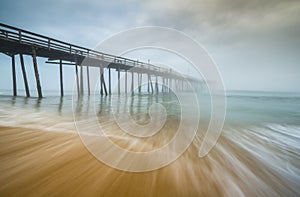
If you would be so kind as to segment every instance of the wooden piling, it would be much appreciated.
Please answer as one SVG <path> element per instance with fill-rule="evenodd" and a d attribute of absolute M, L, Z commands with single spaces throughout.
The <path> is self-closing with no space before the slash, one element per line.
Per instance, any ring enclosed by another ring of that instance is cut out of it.
<path fill-rule="evenodd" d="M 111 95 L 111 68 L 109 68 L 109 95 Z"/>
<path fill-rule="evenodd" d="M 160 92 L 159 91 L 158 86 L 158 76 L 156 74 L 156 80 L 155 85 L 156 93 Z"/>
<path fill-rule="evenodd" d="M 100 93 L 102 97 L 103 95 L 103 80 L 102 79 L 103 71 L 101 67 L 99 68 L 100 72 Z"/>
<path fill-rule="evenodd" d="M 101 78 L 101 95 L 103 95 L 105 91 L 105 95 L 107 96 L 108 94 L 105 82 L 104 75 L 104 69 L 102 68 L 100 68 Z"/>
<path fill-rule="evenodd" d="M 76 61 L 75 69 L 76 75 L 77 89 L 78 97 L 80 94 L 79 84 L 79 80 L 78 71 L 77 63 Z"/>
<path fill-rule="evenodd" d="M 26 72 L 24 61 L 23 54 L 20 53 L 19 56 L 20 56 L 20 60 L 22 71 L 24 83 L 26 94 L 27 97 L 30 97 L 29 87 L 28 84 Z"/>
<path fill-rule="evenodd" d="M 131 72 L 131 78 L 132 76 L 131 83 L 131 94 L 133 97 L 134 93 L 134 72 Z"/>
<path fill-rule="evenodd" d="M 162 78 L 162 83 L 161 92 L 164 92 L 164 86 L 165 84 L 164 83 L 165 81 L 163 77 Z"/>
<path fill-rule="evenodd" d="M 42 93 L 40 81 L 38 69 L 37 63 L 36 52 L 35 48 L 33 46 L 32 51 L 33 55 L 32 56 L 33 60 L 33 64 L 35 73 L 36 82 L 38 94 L 39 99 L 40 98 L 42 98 Z"/>
<path fill-rule="evenodd" d="M 13 55 L 11 56 L 12 66 L 12 72 L 13 86 L 13 96 L 17 96 L 17 91 L 16 76 L 15 61 L 15 55 Z"/>
<path fill-rule="evenodd" d="M 104 71 L 102 71 L 103 75 L 102 73 L 102 82 L 104 91 L 106 96 L 108 95 L 108 94 L 105 81 L 104 76 Z"/>
<path fill-rule="evenodd" d="M 120 65 L 118 68 L 118 95 L 120 95 Z"/>
<path fill-rule="evenodd" d="M 127 94 L 127 70 L 125 70 L 125 94 Z"/>
<path fill-rule="evenodd" d="M 60 60 L 60 83 L 61 97 L 65 96 L 64 95 L 63 80 L 63 69 L 62 60 Z"/>
<path fill-rule="evenodd" d="M 80 94 L 83 95 L 84 93 L 84 87 L 83 84 L 84 86 L 83 81 L 83 67 L 84 66 L 80 65 Z"/>
<path fill-rule="evenodd" d="M 164 91 L 167 92 L 168 92 L 168 78 L 164 78 Z"/>
<path fill-rule="evenodd" d="M 88 96 L 90 96 L 90 83 L 89 70 L 89 66 L 86 66 L 87 75 L 87 79 L 88 91 Z"/>
<path fill-rule="evenodd" d="M 170 92 L 170 78 L 167 78 L 167 91 Z"/>
<path fill-rule="evenodd" d="M 138 76 L 138 89 L 139 93 L 141 93 L 141 89 L 142 79 L 142 73 L 139 73 Z"/>
<path fill-rule="evenodd" d="M 147 88 L 148 94 L 150 91 L 150 75 L 148 73 L 148 82 L 147 86 L 148 84 Z"/>
<path fill-rule="evenodd" d="M 173 86 L 172 82 L 172 78 L 170 78 L 169 81 L 169 92 L 173 91 L 172 90 L 172 84 Z"/>
<path fill-rule="evenodd" d="M 165 92 L 169 92 L 169 83 L 168 78 L 165 78 Z"/>
<path fill-rule="evenodd" d="M 151 76 L 150 75 L 150 80 L 151 90 L 152 94 L 154 92 L 153 85 L 151 80 Z"/>

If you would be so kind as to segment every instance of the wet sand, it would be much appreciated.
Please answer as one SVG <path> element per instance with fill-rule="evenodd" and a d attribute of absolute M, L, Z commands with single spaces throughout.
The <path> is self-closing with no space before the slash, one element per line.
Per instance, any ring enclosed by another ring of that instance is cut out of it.
<path fill-rule="evenodd" d="M 62 133 L 14 127 L 0 127 L 0 196 L 42 196 L 46 195 L 61 196 L 67 195 L 72 196 L 245 196 L 278 196 L 282 195 L 291 196 L 297 194 L 297 183 L 284 177 L 275 169 L 267 165 L 236 144 L 226 138 L 226 132 L 221 137 L 216 147 L 205 158 L 199 159 L 197 155 L 198 150 L 197 142 L 193 143 L 187 151 L 177 160 L 171 164 L 161 169 L 149 172 L 135 173 L 120 171 L 107 166 L 96 159 L 85 147 L 76 133 Z"/>
<path fill-rule="evenodd" d="M 212 194 L 220 194 L 219 190 L 212 181 L 204 179 L 201 184 L 196 189 L 189 186 L 192 182 L 191 177 L 181 177 L 185 180 L 177 184 L 177 176 L 187 170 L 187 166 L 183 165 L 182 169 L 178 169 L 175 164 L 157 171 L 142 173 L 133 173 L 125 172 L 113 169 L 101 163 L 90 154 L 81 142 L 79 137 L 75 134 L 69 134 L 45 132 L 16 128 L 1 127 L 1 164 L 0 189 L 2 195 L 34 195 L 39 196 L 48 194 L 55 195 L 62 195 L 66 194 L 73 195 L 97 196 L 101 195 L 108 196 L 166 196 L 187 195 Z"/>

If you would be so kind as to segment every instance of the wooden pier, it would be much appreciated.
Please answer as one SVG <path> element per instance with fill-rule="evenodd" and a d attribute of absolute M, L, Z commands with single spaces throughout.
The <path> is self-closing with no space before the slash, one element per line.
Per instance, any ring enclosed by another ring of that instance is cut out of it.
<path fill-rule="evenodd" d="M 59 65 L 60 89 L 60 95 L 64 97 L 63 66 L 73 66 L 75 70 L 77 91 L 79 96 L 84 94 L 84 89 L 83 70 L 86 66 L 87 79 L 87 91 L 89 96 L 91 92 L 90 85 L 89 67 L 98 67 L 100 74 L 100 94 L 106 96 L 112 94 L 111 75 L 113 69 L 117 74 L 117 93 L 121 95 L 121 84 L 125 86 L 125 93 L 127 93 L 128 74 L 131 74 L 131 94 L 134 94 L 134 77 L 137 76 L 138 82 L 138 92 L 141 93 L 142 89 L 142 81 L 143 77 L 147 78 L 147 93 L 160 93 L 159 89 L 158 80 L 161 79 L 161 92 L 167 92 L 171 90 L 166 87 L 173 87 L 179 90 L 188 90 L 187 80 L 192 83 L 197 83 L 201 84 L 200 80 L 185 76 L 170 69 L 158 67 L 149 63 L 141 62 L 125 58 L 104 53 L 55 39 L 28 31 L 0 23 L 0 52 L 1 52 L 11 57 L 12 65 L 13 96 L 17 96 L 16 68 L 15 63 L 15 57 L 19 54 L 26 95 L 29 98 L 30 94 L 23 56 L 28 55 L 32 57 L 38 95 L 39 99 L 43 97 L 42 89 L 37 61 L 37 57 L 48 58 L 46 63 Z M 104 77 L 104 69 L 108 69 L 108 81 Z M 124 82 L 121 81 L 120 72 L 124 72 L 125 78 Z"/>

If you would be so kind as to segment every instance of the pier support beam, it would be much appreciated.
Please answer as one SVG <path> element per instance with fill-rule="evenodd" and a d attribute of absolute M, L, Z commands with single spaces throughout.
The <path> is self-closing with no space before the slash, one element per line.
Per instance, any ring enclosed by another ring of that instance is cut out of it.
<path fill-rule="evenodd" d="M 141 89 L 142 79 L 142 73 L 139 73 L 138 76 L 138 89 L 139 93 L 141 93 Z"/>
<path fill-rule="evenodd" d="M 151 86 L 151 93 L 155 92 L 154 91 L 153 89 L 153 85 L 151 79 L 151 75 L 149 75 L 149 82 Z"/>
<path fill-rule="evenodd" d="M 162 85 L 161 92 L 164 92 L 164 88 L 165 82 L 164 78 L 162 76 Z"/>
<path fill-rule="evenodd" d="M 111 68 L 109 68 L 109 95 L 111 95 Z"/>
<path fill-rule="evenodd" d="M 17 96 L 17 90 L 16 77 L 15 62 L 15 55 L 13 55 L 11 56 L 12 64 L 12 72 L 13 86 L 13 96 Z"/>
<path fill-rule="evenodd" d="M 101 95 L 104 95 L 104 91 L 106 96 L 108 95 L 106 86 L 104 78 L 104 69 L 100 67 L 100 78 L 101 84 L 100 82 L 101 88 L 100 86 L 101 90 Z"/>
<path fill-rule="evenodd" d="M 83 78 L 83 67 L 84 66 L 80 65 L 80 94 L 83 95 L 84 93 Z"/>
<path fill-rule="evenodd" d="M 132 76 L 131 83 L 131 94 L 133 97 L 134 93 L 134 72 L 131 72 L 131 78 Z"/>
<path fill-rule="evenodd" d="M 168 78 L 166 78 L 164 79 L 164 83 L 165 87 L 164 85 L 164 91 L 167 92 L 168 92 Z"/>
<path fill-rule="evenodd" d="M 125 70 L 125 94 L 127 94 L 127 70 Z"/>
<path fill-rule="evenodd" d="M 167 86 L 166 84 L 167 88 L 167 91 L 169 94 L 170 90 L 170 78 L 166 78 Z"/>
<path fill-rule="evenodd" d="M 26 71 L 25 67 L 24 62 L 23 54 L 20 53 L 20 60 L 22 71 L 24 82 L 26 94 L 27 97 L 30 97 L 30 95 L 28 83 L 27 78 Z"/>
<path fill-rule="evenodd" d="M 99 68 L 100 74 L 100 95 L 103 96 L 103 82 L 102 77 L 103 73 L 103 69 L 101 67 Z"/>
<path fill-rule="evenodd" d="M 150 75 L 148 73 L 147 77 L 148 75 L 148 79 L 147 90 L 149 94 L 150 91 Z"/>
<path fill-rule="evenodd" d="M 38 69 L 37 63 L 36 52 L 35 48 L 32 49 L 33 55 L 32 54 L 33 62 L 33 63 L 35 75 L 37 88 L 38 93 L 38 97 L 41 98 L 42 98 L 42 93 L 40 81 Z"/>
<path fill-rule="evenodd" d="M 156 74 L 156 80 L 155 85 L 156 93 L 160 92 L 159 91 L 158 84 L 158 76 Z"/>
<path fill-rule="evenodd" d="M 60 83 L 61 97 L 65 96 L 64 95 L 63 80 L 63 69 L 62 60 L 60 60 Z"/>
<path fill-rule="evenodd" d="M 120 67 L 118 67 L 118 95 L 120 95 Z"/>
<path fill-rule="evenodd" d="M 88 92 L 88 96 L 90 96 L 90 83 L 89 70 L 89 66 L 86 66 L 87 78 Z"/>
<path fill-rule="evenodd" d="M 76 81 L 77 85 L 77 89 L 78 97 L 80 95 L 79 82 L 78 70 L 77 61 L 75 67 Z"/>
<path fill-rule="evenodd" d="M 105 94 L 106 97 L 108 94 L 105 81 L 104 78 L 104 74 L 102 77 L 104 90 Z"/>

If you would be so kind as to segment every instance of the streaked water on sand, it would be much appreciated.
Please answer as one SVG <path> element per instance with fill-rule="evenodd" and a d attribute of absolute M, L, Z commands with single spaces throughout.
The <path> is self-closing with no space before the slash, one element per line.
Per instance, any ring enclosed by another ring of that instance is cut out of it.
<path fill-rule="evenodd" d="M 39 196 L 48 194 L 59 195 L 126 196 L 300 196 L 300 96 L 296 94 L 275 93 L 232 92 L 227 95 L 227 114 L 224 128 L 217 144 L 211 152 L 204 158 L 198 158 L 198 150 L 207 127 L 210 114 L 208 104 L 200 101 L 201 111 L 200 127 L 196 138 L 186 152 L 176 161 L 165 167 L 154 171 L 138 173 L 126 172 L 114 169 L 98 161 L 85 147 L 77 133 L 74 121 L 71 96 L 67 96 L 62 99 L 58 97 L 47 97 L 41 100 L 31 98 L 0 96 L 0 196 L 17 195 L 34 195 Z M 168 115 L 165 124 L 159 133 L 153 138 L 141 138 L 131 137 L 122 131 L 114 121 L 111 111 L 110 97 L 97 98 L 95 106 L 96 115 L 100 124 L 108 134 L 111 140 L 119 146 L 132 151 L 147 151 L 162 146 L 174 137 L 180 120 L 180 111 L 178 102 L 172 96 L 160 94 L 160 96 L 136 95 L 132 101 L 130 109 L 134 119 L 141 124 L 149 123 L 148 107 L 154 102 L 160 103 L 166 108 Z M 90 109 L 84 101 L 74 109 L 84 117 L 91 113 Z M 89 128 L 87 123 L 85 134 L 101 141 L 101 137 L 93 133 L 95 128 Z M 120 113 L 126 108 L 120 104 Z M 107 150 L 106 154 L 111 153 Z"/>

